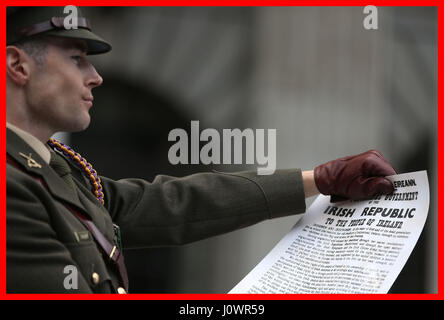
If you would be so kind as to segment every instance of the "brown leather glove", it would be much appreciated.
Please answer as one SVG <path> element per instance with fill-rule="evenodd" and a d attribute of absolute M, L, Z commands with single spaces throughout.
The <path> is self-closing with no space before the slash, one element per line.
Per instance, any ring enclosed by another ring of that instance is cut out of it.
<path fill-rule="evenodd" d="M 325 195 L 331 195 L 331 202 L 341 201 L 350 199 L 357 200 L 369 199 L 378 194 L 392 194 L 394 190 L 393 184 L 384 176 L 394 175 L 397 173 L 390 164 L 378 150 L 370 150 L 364 153 L 337 159 L 318 166 L 314 170 L 314 176 L 316 185 L 319 191 Z"/>

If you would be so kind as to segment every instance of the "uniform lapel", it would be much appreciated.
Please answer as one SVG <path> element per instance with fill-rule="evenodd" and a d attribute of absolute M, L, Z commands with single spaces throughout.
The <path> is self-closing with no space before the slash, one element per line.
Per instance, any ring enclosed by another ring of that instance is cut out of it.
<path fill-rule="evenodd" d="M 65 182 L 57 174 L 27 143 L 11 130 L 7 128 L 7 154 L 23 167 L 23 169 L 31 174 L 41 177 L 45 182 L 48 188 L 48 191 L 56 198 L 76 207 L 87 215 L 90 216 L 75 194 L 74 195 Z"/>

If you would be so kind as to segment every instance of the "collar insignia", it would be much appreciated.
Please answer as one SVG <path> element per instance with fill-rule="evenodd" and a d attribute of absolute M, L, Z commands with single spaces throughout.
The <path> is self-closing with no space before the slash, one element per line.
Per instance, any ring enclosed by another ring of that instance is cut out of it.
<path fill-rule="evenodd" d="M 29 155 L 26 155 L 20 152 L 19 151 L 19 155 L 26 159 L 27 159 L 27 164 L 30 168 L 34 167 L 39 168 L 41 168 L 41 165 L 38 163 L 33 159 L 32 160 L 32 155 L 30 152 Z"/>

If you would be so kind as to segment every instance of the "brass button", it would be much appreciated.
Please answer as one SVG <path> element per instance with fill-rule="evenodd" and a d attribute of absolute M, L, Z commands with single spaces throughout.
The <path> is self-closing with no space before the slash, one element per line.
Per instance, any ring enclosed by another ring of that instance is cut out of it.
<path fill-rule="evenodd" d="M 117 290 L 118 294 L 126 294 L 127 293 L 125 289 L 121 287 L 118 287 Z"/>
<path fill-rule="evenodd" d="M 99 283 L 100 279 L 100 277 L 98 273 L 94 272 L 92 275 L 92 281 L 94 285 L 97 285 Z"/>

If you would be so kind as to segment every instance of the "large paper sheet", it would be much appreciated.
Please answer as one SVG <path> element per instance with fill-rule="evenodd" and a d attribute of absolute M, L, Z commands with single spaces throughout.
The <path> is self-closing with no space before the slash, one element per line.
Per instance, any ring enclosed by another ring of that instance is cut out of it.
<path fill-rule="evenodd" d="M 237 285 L 228 293 L 387 293 L 404 266 L 418 239 L 425 223 L 429 207 L 429 187 L 426 171 L 421 171 L 387 177 L 393 182 L 396 190 L 392 195 L 382 195 L 366 201 L 350 201 L 330 204 L 330 198 L 322 195 L 316 199 L 305 214 L 292 229 L 258 265 Z"/>

